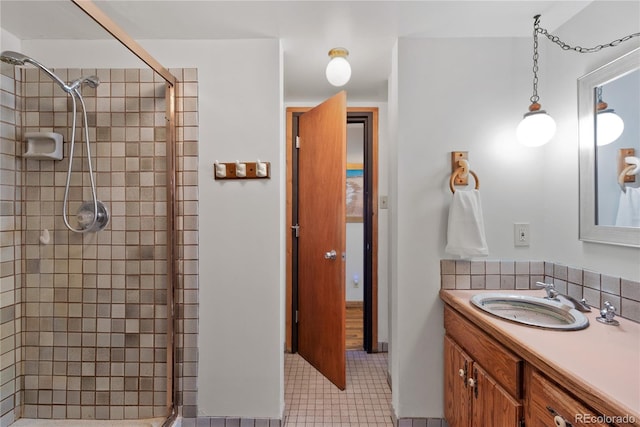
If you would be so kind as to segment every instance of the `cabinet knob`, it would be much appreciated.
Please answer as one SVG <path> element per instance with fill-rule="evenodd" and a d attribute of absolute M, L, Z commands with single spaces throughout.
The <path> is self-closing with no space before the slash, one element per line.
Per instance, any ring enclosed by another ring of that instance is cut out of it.
<path fill-rule="evenodd" d="M 557 415 L 554 418 L 554 422 L 556 427 L 567 427 L 567 423 L 566 422 L 561 416 Z"/>
<path fill-rule="evenodd" d="M 462 369 L 459 370 L 459 375 L 460 377 L 464 377 L 465 371 Z"/>
<path fill-rule="evenodd" d="M 474 387 L 475 385 L 475 380 L 473 378 L 469 378 L 468 380 L 468 384 L 470 387 Z"/>

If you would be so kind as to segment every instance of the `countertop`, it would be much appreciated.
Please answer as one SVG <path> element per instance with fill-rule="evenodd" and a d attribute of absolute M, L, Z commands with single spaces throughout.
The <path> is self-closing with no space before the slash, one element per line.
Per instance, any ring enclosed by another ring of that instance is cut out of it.
<path fill-rule="evenodd" d="M 480 293 L 495 292 L 544 296 L 544 290 L 523 291 L 469 290 L 440 290 L 440 298 L 505 346 L 568 390 L 594 409 L 606 415 L 613 416 L 629 415 L 635 417 L 635 425 L 640 426 L 640 324 L 617 316 L 620 326 L 605 325 L 595 320 L 599 315 L 599 309 L 595 308 L 589 313 L 584 313 L 589 319 L 590 327 L 577 331 L 556 331 L 526 326 L 500 319 L 482 311 L 471 304 L 469 299 L 474 295 Z"/>

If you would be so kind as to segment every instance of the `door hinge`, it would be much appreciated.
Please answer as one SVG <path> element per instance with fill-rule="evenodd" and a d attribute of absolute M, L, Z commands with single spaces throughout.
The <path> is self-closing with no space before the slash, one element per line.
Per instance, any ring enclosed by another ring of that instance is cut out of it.
<path fill-rule="evenodd" d="M 299 236 L 299 234 L 300 226 L 297 224 L 293 226 L 291 226 L 291 228 L 294 232 L 294 235 L 297 239 Z"/>
<path fill-rule="evenodd" d="M 298 136 L 296 136 L 295 148 L 299 149 L 300 147 L 300 137 Z"/>
<path fill-rule="evenodd" d="M 519 427 L 525 427 L 525 423 L 524 419 L 521 419 L 519 423 Z"/>
<path fill-rule="evenodd" d="M 298 323 L 299 313 L 299 312 L 297 309 L 295 312 L 295 323 Z"/>

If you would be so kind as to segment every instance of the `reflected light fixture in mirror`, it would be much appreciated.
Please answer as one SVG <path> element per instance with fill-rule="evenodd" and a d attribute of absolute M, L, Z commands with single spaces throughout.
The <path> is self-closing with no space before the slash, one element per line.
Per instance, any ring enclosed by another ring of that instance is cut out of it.
<path fill-rule="evenodd" d="M 348 50 L 344 48 L 338 47 L 330 50 L 328 54 L 331 59 L 326 68 L 326 77 L 330 84 L 337 87 L 340 87 L 344 85 L 350 80 L 351 74 L 351 67 L 346 58 L 349 54 Z"/>
<path fill-rule="evenodd" d="M 516 129 L 516 133 L 518 141 L 525 146 L 534 147 L 543 145 L 550 141 L 554 135 L 556 130 L 555 120 L 544 111 L 539 103 L 539 97 L 537 92 L 538 80 L 538 31 L 540 14 L 534 17 L 533 46 L 534 50 L 533 57 L 533 93 L 530 98 L 531 104 L 528 111 Z"/>
<path fill-rule="evenodd" d="M 608 108 L 608 104 L 602 100 L 602 86 L 598 86 L 596 89 L 597 94 L 596 115 L 596 142 L 598 146 L 602 146 L 610 144 L 619 138 L 624 130 L 624 122 L 620 116 L 615 113 L 614 109 Z"/>

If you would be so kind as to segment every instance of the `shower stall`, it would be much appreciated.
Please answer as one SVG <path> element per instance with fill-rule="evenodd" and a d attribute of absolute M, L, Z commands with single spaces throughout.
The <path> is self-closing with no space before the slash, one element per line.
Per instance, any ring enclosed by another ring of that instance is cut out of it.
<path fill-rule="evenodd" d="M 172 426 L 176 415 L 195 417 L 195 378 L 197 374 L 197 192 L 197 72 L 193 69 L 172 69 L 175 80 L 171 83 L 151 69 L 96 69 L 50 68 L 21 52 L 3 52 L 0 67 L 1 116 L 0 213 L 0 388 L 2 395 L 0 426 L 73 426 Z M 23 158 L 26 133 L 55 132 L 64 138 L 63 160 Z M 96 424 L 92 420 L 113 420 Z"/>

